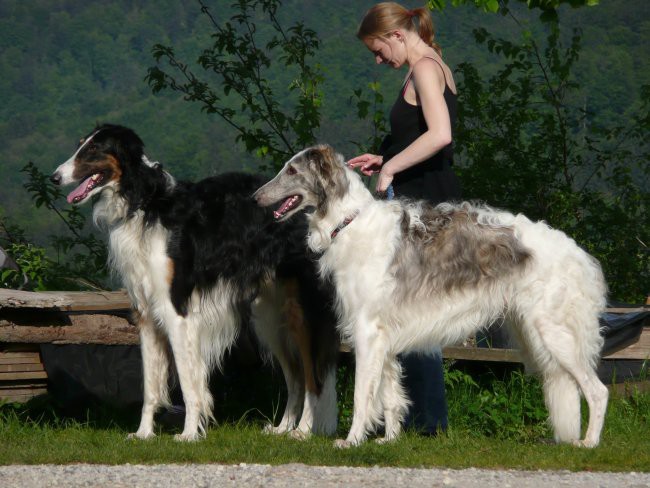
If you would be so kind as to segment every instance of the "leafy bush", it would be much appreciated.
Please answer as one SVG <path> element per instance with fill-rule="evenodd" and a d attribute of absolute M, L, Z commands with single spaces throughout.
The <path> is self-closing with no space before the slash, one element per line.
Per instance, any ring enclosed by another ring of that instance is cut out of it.
<path fill-rule="evenodd" d="M 544 402 L 542 389 L 539 380 L 516 369 L 499 376 L 489 369 L 477 375 L 473 376 L 462 370 L 453 367 L 454 362 L 446 361 L 445 366 L 445 384 L 448 401 L 450 427 L 454 430 L 478 436 L 485 436 L 523 440 L 531 440 L 550 436 L 549 426 L 546 422 L 548 415 Z"/>
<path fill-rule="evenodd" d="M 456 149 L 465 195 L 541 220 L 565 231 L 602 263 L 614 299 L 633 302 L 643 302 L 650 282 L 650 217 L 648 213 L 650 164 L 650 86 L 643 87 L 640 105 L 626 126 L 602 127 L 595 124 L 593 115 L 583 110 L 584 95 L 571 72 L 580 52 L 580 31 L 574 30 L 569 47 L 563 49 L 558 22 L 550 22 L 546 45 L 543 50 L 529 32 L 524 32 L 521 45 L 496 38 L 483 29 L 474 30 L 476 41 L 487 46 L 490 52 L 505 59 L 505 66 L 487 80 L 482 79 L 477 68 L 467 62 L 459 66 L 459 122 L 456 135 Z"/>
<path fill-rule="evenodd" d="M 242 142 L 248 152 L 272 160 L 271 169 L 277 171 L 289 157 L 316 140 L 315 133 L 320 126 L 322 95 L 320 88 L 323 78 L 320 67 L 311 60 L 320 45 L 320 40 L 315 32 L 298 21 L 286 28 L 278 19 L 277 12 L 282 2 L 278 0 L 241 0 L 234 4 L 235 13 L 228 22 L 218 23 L 204 3 L 199 0 L 202 14 L 208 18 L 214 29 L 212 46 L 203 50 L 196 63 L 204 71 L 200 76 L 185 62 L 177 57 L 173 47 L 157 44 L 152 51 L 158 65 L 149 69 L 146 78 L 154 94 L 166 88 L 182 93 L 188 101 L 199 102 L 203 111 L 220 117 L 237 131 L 236 141 Z M 267 75 L 276 58 L 284 65 L 283 75 L 290 80 L 287 85 L 275 90 Z M 163 60 L 172 68 L 170 72 L 163 70 L 159 65 Z M 258 167 L 263 170 L 269 169 L 261 159 Z M 289 98 L 283 95 L 288 88 Z M 213 83 L 204 81 L 213 77 Z"/>
<path fill-rule="evenodd" d="M 107 255 L 106 244 L 87 230 L 86 217 L 79 207 L 67 205 L 60 207 L 59 203 L 64 197 L 59 187 L 54 186 L 45 175 L 30 161 L 22 170 L 28 178 L 24 186 L 32 198 L 36 207 L 44 207 L 53 212 L 62 223 L 67 231 L 63 234 L 50 236 L 48 247 L 36 244 L 26 234 L 25 230 L 12 224 L 4 217 L 0 218 L 0 243 L 21 268 L 21 273 L 14 270 L 3 270 L 0 276 L 2 283 L 9 287 L 17 288 L 23 285 L 23 274 L 29 279 L 25 287 L 34 291 L 57 290 L 104 289 L 108 288 Z M 50 257 L 53 253 L 56 257 Z"/>

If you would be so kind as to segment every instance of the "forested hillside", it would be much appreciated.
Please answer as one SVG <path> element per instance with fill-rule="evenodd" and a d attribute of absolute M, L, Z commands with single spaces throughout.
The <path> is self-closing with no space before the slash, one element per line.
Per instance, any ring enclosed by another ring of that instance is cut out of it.
<path fill-rule="evenodd" d="M 172 94 L 153 95 L 143 79 L 149 66 L 154 64 L 149 50 L 156 43 L 172 44 L 189 63 L 209 44 L 210 28 L 194 0 L 179 0 L 86 2 L 77 0 L 32 0 L 28 2 L 6 0 L 0 3 L 0 122 L 0 177 L 4 183 L 0 198 L 3 213 L 38 234 L 51 216 L 33 211 L 22 187 L 25 176 L 19 170 L 30 160 L 47 172 L 68 156 L 78 138 L 91 129 L 96 122 L 108 121 L 132 126 L 144 139 L 151 157 L 160 160 L 178 176 L 196 178 L 230 168 L 255 167 L 255 161 L 233 142 L 234 133 L 217 118 L 201 113 L 197 107 Z M 585 106 L 602 117 L 615 117 L 625 113 L 638 97 L 639 84 L 650 81 L 650 66 L 646 50 L 650 37 L 650 1 L 638 0 L 621 2 L 604 1 L 598 7 L 561 10 L 562 23 L 584 29 L 584 44 L 578 72 L 585 85 Z M 368 127 L 358 120 L 349 102 L 353 91 L 374 79 L 382 79 L 384 95 L 391 100 L 401 76 L 385 68 L 372 66 L 372 59 L 354 36 L 357 21 L 372 2 L 336 0 L 324 2 L 301 2 L 285 1 L 280 17 L 287 20 L 302 20 L 319 34 L 323 42 L 318 58 L 325 72 L 322 138 L 349 154 L 354 150 L 350 140 L 364 138 Z M 516 41 L 519 28 L 508 19 L 467 6 L 436 14 L 437 31 L 448 62 L 453 66 L 468 60 L 489 70 L 495 59 L 473 41 L 471 30 L 479 25 L 502 36 L 509 30 Z M 230 0 L 210 2 L 216 16 L 228 17 Z M 537 14 L 520 9 L 519 17 L 536 19 Z"/>
<path fill-rule="evenodd" d="M 44 208 L 36 208 L 23 185 L 29 179 L 21 169 L 30 161 L 47 175 L 73 152 L 77 140 L 103 121 L 131 126 L 144 139 L 148 156 L 163 163 L 176 177 L 195 179 L 232 169 L 256 170 L 262 162 L 235 140 L 237 133 L 217 115 L 204 112 L 198 103 L 185 101 L 180 93 L 167 89 L 155 94 L 145 78 L 156 62 L 151 52 L 155 43 L 174 47 L 175 55 L 219 90 L 219 82 L 194 64 L 204 49 L 211 48 L 213 27 L 196 0 L 161 0 L 84 2 L 79 0 L 3 0 L 0 4 L 0 156 L 0 223 L 24 228 L 27 240 L 49 247 L 49 235 L 64 232 L 60 220 Z M 563 46 L 569 46 L 575 29 L 582 34 L 581 48 L 566 87 L 577 81 L 581 88 L 569 91 L 572 100 L 563 100 L 586 114 L 570 132 L 579 159 L 590 150 L 590 158 L 607 168 L 602 149 L 616 147 L 617 139 L 593 147 L 587 127 L 630 125 L 640 104 L 642 86 L 650 84 L 650 64 L 646 49 L 650 40 L 650 2 L 646 0 L 602 1 L 599 6 L 572 9 L 563 5 L 559 12 Z M 481 164 L 485 157 L 500 158 L 484 135 L 477 147 L 486 148 L 491 155 L 471 148 L 475 136 L 465 127 L 459 138 L 459 164 L 465 168 L 466 197 L 495 198 L 490 202 L 548 220 L 589 245 L 601 259 L 617 259 L 616 225 L 626 219 L 627 229 L 639 229 L 634 219 L 641 214 L 647 219 L 647 210 L 627 212 L 621 205 L 642 205 L 648 197 L 624 189 L 626 172 L 613 175 L 622 199 L 604 182 L 591 184 L 602 196 L 582 195 L 585 211 L 571 211 L 572 201 L 556 199 L 579 194 L 571 185 L 533 195 L 528 203 L 523 196 L 538 191 L 525 186 L 547 184 L 534 164 L 548 165 L 543 161 L 520 160 L 510 157 L 520 144 L 539 137 L 527 129 L 519 131 L 505 166 Z M 359 19 L 374 2 L 337 0 L 310 2 L 286 0 L 277 14 L 285 27 L 299 20 L 315 31 L 322 42 L 314 59 L 323 73 L 319 141 L 330 143 L 348 157 L 355 154 L 357 144 L 371 135 L 371 123 L 358 118 L 354 92 L 362 88 L 369 97 L 368 82 L 379 81 L 387 109 L 394 99 L 404 74 L 374 64 L 372 56 L 354 36 Z M 507 59 L 476 41 L 473 32 L 477 27 L 519 46 L 528 30 L 528 39 L 538 40 L 543 58 L 549 26 L 539 21 L 539 11 L 528 10 L 523 2 L 509 1 L 514 16 L 484 13 L 471 4 L 434 13 L 438 41 L 449 66 L 456 68 L 458 85 L 480 89 L 476 80 L 466 80 L 468 61 L 485 80 L 502 70 Z M 639 294 L 637 270 L 647 259 L 647 244 L 635 233 L 626 232 L 629 263 L 609 262 L 610 272 L 623 268 L 637 278 L 623 294 Z M 279 59 L 273 59 L 267 77 L 282 106 L 292 104 L 289 86 L 297 75 Z M 486 90 L 474 101 L 473 112 L 460 111 L 484 125 L 491 123 L 476 108 L 490 106 L 486 97 L 508 102 L 509 92 L 496 93 Z M 204 0 L 219 24 L 233 16 L 232 0 Z M 273 29 L 261 14 L 253 20 L 262 38 Z M 609 177 L 601 170 L 591 171 L 588 161 L 578 178 L 588 182 L 594 175 Z M 241 102 L 231 95 L 225 99 L 230 108 L 241 114 Z M 519 165 L 529 167 L 535 180 L 515 171 Z M 596 201 L 603 202 L 602 218 L 595 223 Z M 509 177 L 519 190 L 509 195 Z M 629 154 L 637 159 L 646 153 L 632 149 Z M 637 167 L 631 176 L 647 178 Z M 574 213 L 578 221 L 562 221 Z M 507 137 L 498 144 L 507 149 Z M 613 235 L 602 238 L 611 227 Z M 159 67 L 169 70 L 163 59 Z M 420 2 L 403 2 L 416 7 Z"/>

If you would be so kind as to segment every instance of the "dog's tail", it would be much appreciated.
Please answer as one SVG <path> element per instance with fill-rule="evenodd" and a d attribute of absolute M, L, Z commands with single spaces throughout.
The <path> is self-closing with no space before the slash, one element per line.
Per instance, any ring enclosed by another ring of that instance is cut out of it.
<path fill-rule="evenodd" d="M 580 395 L 577 383 L 569 373 L 562 368 L 558 368 L 552 372 L 548 372 L 545 376 L 544 387 L 546 404 L 549 412 L 549 419 L 553 428 L 556 442 L 570 443 L 580 438 Z"/>

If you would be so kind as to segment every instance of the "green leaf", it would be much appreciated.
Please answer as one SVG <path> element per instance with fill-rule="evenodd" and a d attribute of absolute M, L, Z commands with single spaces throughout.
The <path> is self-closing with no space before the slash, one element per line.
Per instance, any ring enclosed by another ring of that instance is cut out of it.
<path fill-rule="evenodd" d="M 427 5 L 430 10 L 439 11 L 445 10 L 444 9 L 446 5 L 446 0 L 428 0 Z"/>
<path fill-rule="evenodd" d="M 490 12 L 494 13 L 498 12 L 499 8 L 499 4 L 498 0 L 488 0 L 488 1 L 485 6 L 486 10 Z"/>

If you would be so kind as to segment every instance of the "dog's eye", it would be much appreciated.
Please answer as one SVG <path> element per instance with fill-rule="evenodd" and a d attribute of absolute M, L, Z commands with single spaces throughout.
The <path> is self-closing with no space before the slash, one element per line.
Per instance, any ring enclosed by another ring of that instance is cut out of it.
<path fill-rule="evenodd" d="M 290 175 L 294 175 L 298 172 L 296 170 L 293 166 L 289 166 L 287 169 L 286 174 Z"/>

